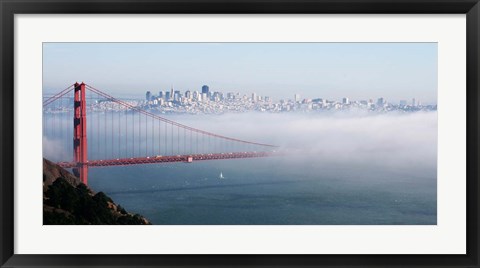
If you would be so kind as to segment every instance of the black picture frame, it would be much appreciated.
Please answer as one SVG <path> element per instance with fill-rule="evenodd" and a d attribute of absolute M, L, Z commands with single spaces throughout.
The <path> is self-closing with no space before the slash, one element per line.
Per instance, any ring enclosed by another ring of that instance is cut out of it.
<path fill-rule="evenodd" d="M 0 230 L 1 243 L 0 258 L 0 267 L 18 267 L 22 266 L 45 267 L 57 266 L 62 267 L 145 267 L 150 266 L 168 267 L 172 266 L 201 267 L 285 267 L 322 266 L 363 267 L 367 266 L 460 267 L 479 267 L 479 228 L 478 217 L 479 211 L 478 154 L 479 138 L 478 134 L 480 105 L 479 100 L 479 53 L 480 45 L 479 28 L 480 6 L 477 0 L 256 0 L 144 0 L 140 1 L 130 0 L 71 1 L 63 0 L 0 0 L 1 24 L 1 44 L 0 97 L 1 101 L 0 142 L 1 153 L 0 170 L 0 207 L 1 211 Z M 14 254 L 14 138 L 14 14 L 84 14 L 86 13 L 99 14 L 198 14 L 242 14 L 247 13 L 282 14 L 351 13 L 388 14 L 425 14 L 430 13 L 453 14 L 466 14 L 467 28 L 466 36 L 467 44 L 467 209 L 467 254 L 463 255 L 54 255 L 24 255 Z"/>

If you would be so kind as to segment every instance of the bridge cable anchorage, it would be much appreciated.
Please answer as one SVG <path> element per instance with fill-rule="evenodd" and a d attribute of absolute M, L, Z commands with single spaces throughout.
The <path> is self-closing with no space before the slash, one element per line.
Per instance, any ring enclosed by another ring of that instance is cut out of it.
<path fill-rule="evenodd" d="M 102 96 L 108 100 L 112 101 L 136 111 L 143 114 L 154 118 L 170 124 L 174 126 L 187 129 L 202 134 L 209 136 L 228 140 L 247 144 L 268 147 L 279 147 L 274 145 L 261 143 L 252 142 L 238 139 L 224 136 L 209 132 L 178 123 L 174 121 L 161 117 L 150 112 L 144 110 L 125 102 L 115 98 L 110 95 L 91 86 L 85 83 L 88 89 Z"/>

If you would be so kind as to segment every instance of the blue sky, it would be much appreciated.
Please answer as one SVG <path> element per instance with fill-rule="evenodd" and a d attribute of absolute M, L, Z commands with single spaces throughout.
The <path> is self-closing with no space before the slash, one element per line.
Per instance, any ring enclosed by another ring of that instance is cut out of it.
<path fill-rule="evenodd" d="M 425 103 L 437 103 L 437 43 L 431 43 L 43 43 L 43 90 L 48 93 L 60 91 L 76 81 L 83 81 L 97 88 L 119 97 L 134 96 L 143 97 L 147 90 L 156 93 L 160 90 L 168 90 L 172 85 L 179 90 L 200 90 L 203 84 L 209 85 L 211 90 L 247 94 L 255 93 L 278 100 L 292 98 L 296 92 L 303 98 L 314 98 L 319 97 L 335 100 L 348 97 L 352 100 L 374 99 L 383 97 L 392 102 L 415 98 Z"/>

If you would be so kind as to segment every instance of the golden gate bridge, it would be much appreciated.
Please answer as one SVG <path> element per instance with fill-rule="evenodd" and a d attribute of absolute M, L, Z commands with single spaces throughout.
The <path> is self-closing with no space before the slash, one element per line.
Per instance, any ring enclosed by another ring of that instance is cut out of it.
<path fill-rule="evenodd" d="M 56 163 L 63 167 L 70 168 L 79 177 L 84 184 L 88 184 L 88 168 L 93 167 L 98 167 L 145 164 L 180 162 L 190 163 L 194 161 L 264 157 L 271 156 L 275 151 L 275 145 L 249 141 L 222 135 L 182 124 L 165 118 L 142 108 L 128 101 L 117 99 L 102 91 L 82 82 L 76 83 L 49 97 L 44 97 L 43 106 L 43 135 L 48 139 L 54 140 L 62 146 L 55 147 L 57 155 L 72 157 Z"/>

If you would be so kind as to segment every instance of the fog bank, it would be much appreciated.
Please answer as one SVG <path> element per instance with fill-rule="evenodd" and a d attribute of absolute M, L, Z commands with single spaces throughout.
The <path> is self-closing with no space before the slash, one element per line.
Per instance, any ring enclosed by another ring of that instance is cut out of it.
<path fill-rule="evenodd" d="M 437 152 L 437 112 L 423 112 L 404 114 L 393 113 L 385 114 L 373 114 L 346 112 L 324 114 L 263 114 L 259 113 L 233 114 L 210 116 L 173 116 L 171 119 L 212 132 L 247 140 L 278 145 L 283 150 L 290 152 L 293 158 L 305 160 L 305 158 L 323 162 L 360 164 L 364 163 L 402 167 L 413 167 L 436 168 Z"/>

